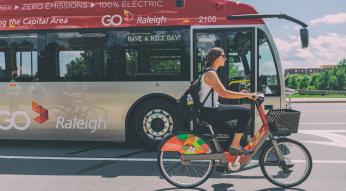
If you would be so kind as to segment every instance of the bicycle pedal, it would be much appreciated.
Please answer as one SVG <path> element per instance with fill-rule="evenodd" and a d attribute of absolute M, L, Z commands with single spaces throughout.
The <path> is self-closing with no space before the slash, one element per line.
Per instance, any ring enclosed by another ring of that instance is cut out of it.
<path fill-rule="evenodd" d="M 292 164 L 287 164 L 288 169 L 289 168 L 292 168 L 296 165 Z"/>
<path fill-rule="evenodd" d="M 225 172 L 227 169 L 227 167 L 223 165 L 221 166 L 216 166 L 216 171 L 219 172 Z"/>
<path fill-rule="evenodd" d="M 226 175 L 224 176 L 231 175 L 233 172 L 225 168 L 224 171 L 223 170 L 221 175 Z"/>

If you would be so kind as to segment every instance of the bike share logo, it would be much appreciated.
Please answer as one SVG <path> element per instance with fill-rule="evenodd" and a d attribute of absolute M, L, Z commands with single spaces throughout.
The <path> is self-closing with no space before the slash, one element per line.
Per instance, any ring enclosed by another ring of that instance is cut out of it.
<path fill-rule="evenodd" d="M 173 143 L 168 143 L 164 145 L 164 149 L 166 149 L 168 151 L 173 150 L 171 151 L 182 150 L 184 149 L 182 148 L 181 145 Z"/>
<path fill-rule="evenodd" d="M 128 11 L 129 10 L 124 10 L 124 18 L 120 15 L 107 15 L 103 16 L 101 21 L 104 26 L 118 26 L 122 24 L 123 20 L 124 20 L 127 22 L 131 22 L 134 18 L 134 14 Z"/>

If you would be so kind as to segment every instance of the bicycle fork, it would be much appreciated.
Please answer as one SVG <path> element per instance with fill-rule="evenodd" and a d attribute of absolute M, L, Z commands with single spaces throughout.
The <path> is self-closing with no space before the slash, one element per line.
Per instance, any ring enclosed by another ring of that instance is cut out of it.
<path fill-rule="evenodd" d="M 291 166 L 287 164 L 285 160 L 279 147 L 279 145 L 275 138 L 271 135 L 270 136 L 270 140 L 273 146 L 275 153 L 276 156 L 278 160 L 278 165 L 282 167 L 283 171 L 283 172 L 287 174 L 292 172 L 293 171 L 289 169 Z"/>

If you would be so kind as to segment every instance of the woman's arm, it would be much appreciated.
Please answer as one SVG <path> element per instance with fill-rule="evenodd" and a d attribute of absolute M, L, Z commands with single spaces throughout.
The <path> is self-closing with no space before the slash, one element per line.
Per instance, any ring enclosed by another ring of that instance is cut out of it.
<path fill-rule="evenodd" d="M 206 84 L 212 87 L 219 95 L 220 96 L 227 99 L 240 99 L 247 98 L 252 100 L 256 100 L 258 96 L 256 94 L 250 93 L 241 93 L 227 90 L 223 85 L 218 77 L 216 72 L 212 71 L 210 71 L 206 73 L 204 79 Z"/>

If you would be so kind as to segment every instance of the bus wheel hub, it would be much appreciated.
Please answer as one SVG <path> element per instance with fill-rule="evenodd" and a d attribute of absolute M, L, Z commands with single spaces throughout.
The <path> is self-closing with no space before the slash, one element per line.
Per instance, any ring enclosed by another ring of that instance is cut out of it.
<path fill-rule="evenodd" d="M 143 121 L 143 125 L 144 131 L 149 138 L 157 140 L 161 140 L 167 136 L 172 132 L 173 128 L 173 119 L 169 113 L 161 109 L 156 109 L 148 112 L 145 116 Z"/>

